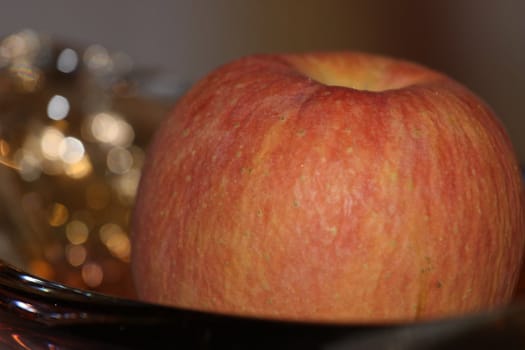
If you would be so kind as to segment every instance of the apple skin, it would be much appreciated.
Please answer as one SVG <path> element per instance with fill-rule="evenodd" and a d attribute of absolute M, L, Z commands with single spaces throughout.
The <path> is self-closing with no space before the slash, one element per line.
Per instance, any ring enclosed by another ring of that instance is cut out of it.
<path fill-rule="evenodd" d="M 200 80 L 179 100 L 171 114 L 167 116 L 150 144 L 133 214 L 132 268 L 139 298 L 151 302 L 213 312 L 286 320 L 368 323 L 441 318 L 498 307 L 510 303 L 516 288 L 525 242 L 524 194 L 520 172 L 512 144 L 497 117 L 481 99 L 453 79 L 420 65 L 396 59 L 355 52 L 315 53 L 247 56 L 221 66 Z"/>

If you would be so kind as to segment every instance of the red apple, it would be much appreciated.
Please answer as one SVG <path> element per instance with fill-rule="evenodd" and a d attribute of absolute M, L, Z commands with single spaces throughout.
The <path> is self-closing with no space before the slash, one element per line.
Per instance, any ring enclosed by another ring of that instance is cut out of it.
<path fill-rule="evenodd" d="M 442 74 L 413 63 L 361 53 L 337 52 L 248 56 L 223 65 L 202 79 L 178 102 L 172 114 L 167 117 L 150 144 L 134 212 L 132 267 L 139 297 L 147 301 L 200 310 L 281 319 L 345 322 L 383 322 L 446 317 L 506 305 L 514 295 L 525 243 L 524 193 L 516 157 L 506 132 L 489 107 L 465 87 Z"/>

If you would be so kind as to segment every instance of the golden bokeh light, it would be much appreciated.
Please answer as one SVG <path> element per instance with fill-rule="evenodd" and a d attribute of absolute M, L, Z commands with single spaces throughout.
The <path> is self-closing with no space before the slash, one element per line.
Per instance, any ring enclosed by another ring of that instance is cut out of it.
<path fill-rule="evenodd" d="M 66 206 L 60 203 L 56 202 L 52 205 L 50 212 L 49 219 L 48 218 L 49 225 L 53 227 L 57 227 L 61 226 L 67 222 L 69 215 L 69 211 Z"/>
<path fill-rule="evenodd" d="M 61 160 L 65 163 L 70 164 L 74 164 L 80 161 L 84 157 L 85 153 L 85 149 L 82 141 L 74 137 L 69 136 L 63 138 L 60 142 L 58 148 L 58 152 Z"/>
<path fill-rule="evenodd" d="M 133 75 L 134 62 L 124 53 L 111 51 L 100 45 L 79 46 L 57 41 L 28 29 L 0 39 L 0 91 L 5 101 L 1 116 L 4 133 L 0 136 L 0 171 L 5 171 L 4 185 L 0 187 L 0 194 L 5 202 L 0 218 L 10 229 L 5 230 L 9 243 L 18 248 L 11 259 L 38 276 L 52 279 L 78 288 L 95 289 L 119 295 L 133 296 L 129 266 L 131 248 L 128 225 L 145 155 L 145 147 L 157 124 L 172 105 L 165 95 L 158 99 L 152 95 L 140 95 L 143 88 L 142 75 Z M 173 86 L 177 94 L 181 93 L 180 86 Z"/>
<path fill-rule="evenodd" d="M 110 252 L 111 254 L 120 259 L 125 261 L 129 261 L 131 249 L 131 245 L 127 233 L 118 224 L 112 223 L 107 223 L 100 228 L 99 233 L 100 239 Z"/>
<path fill-rule="evenodd" d="M 112 255 L 124 261 L 129 262 L 130 257 L 131 247 L 130 241 L 126 233 L 122 232 L 122 233 L 111 236 L 108 240 L 106 245 Z"/>
<path fill-rule="evenodd" d="M 121 147 L 117 146 L 110 149 L 107 155 L 106 161 L 107 167 L 112 173 L 119 174 L 124 174 L 130 170 L 133 165 L 133 157 L 131 153 L 128 149 Z"/>
<path fill-rule="evenodd" d="M 88 262 L 83 265 L 81 270 L 81 274 L 82 278 L 86 285 L 92 288 L 98 287 L 103 281 L 104 273 L 102 267 L 98 263 L 94 262 Z"/>
<path fill-rule="evenodd" d="M 119 200 L 123 203 L 130 204 L 134 201 L 138 187 L 139 182 L 141 174 L 140 170 L 136 169 L 132 169 L 127 172 L 114 181 L 113 185 L 117 192 Z"/>
<path fill-rule="evenodd" d="M 110 238 L 116 235 L 123 233 L 123 230 L 121 226 L 115 223 L 107 223 L 103 225 L 102 225 L 99 230 L 99 237 L 102 243 L 107 244 Z"/>
<path fill-rule="evenodd" d="M 81 266 L 86 260 L 87 256 L 87 252 L 86 248 L 82 245 L 77 245 L 71 244 L 66 246 L 66 251 L 65 252 L 66 258 L 69 264 L 75 267 Z"/>
<path fill-rule="evenodd" d="M 92 116 L 86 120 L 87 126 L 85 129 L 88 135 L 87 136 L 99 142 L 117 146 L 127 147 L 127 146 L 131 145 L 134 139 L 134 131 L 130 124 L 123 120 L 122 117 L 114 113 L 108 112 L 101 112 Z"/>
<path fill-rule="evenodd" d="M 77 245 L 71 244 L 67 246 L 66 247 L 66 258 L 68 263 L 72 266 L 78 267 L 79 266 L 83 264 L 86 260 L 87 256 L 87 252 L 86 248 L 82 245 Z"/>
<path fill-rule="evenodd" d="M 66 163 L 64 168 L 65 174 L 71 178 L 76 179 L 80 179 L 85 177 L 91 174 L 93 168 L 90 160 L 88 156 L 84 155 L 80 160 L 74 163 Z"/>
<path fill-rule="evenodd" d="M 49 126 L 42 129 L 42 135 L 40 139 L 40 145 L 42 154 L 46 159 L 51 160 L 60 160 L 60 153 L 59 149 L 61 144 L 64 139 L 64 134 L 60 130 L 53 126 Z"/>
<path fill-rule="evenodd" d="M 89 234 L 89 230 L 87 225 L 83 221 L 77 220 L 71 220 L 66 226 L 65 230 L 67 239 L 71 244 L 76 245 L 82 244 L 86 242 L 88 238 Z"/>

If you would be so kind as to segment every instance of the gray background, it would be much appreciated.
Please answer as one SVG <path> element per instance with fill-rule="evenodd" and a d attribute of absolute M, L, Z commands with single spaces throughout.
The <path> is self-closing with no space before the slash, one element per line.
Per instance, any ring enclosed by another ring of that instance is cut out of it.
<path fill-rule="evenodd" d="M 10 1 L 0 0 L 0 36 L 28 28 L 80 43 L 102 45 L 112 50 L 120 50 L 129 54 L 138 65 L 157 67 L 184 80 L 192 81 L 218 65 L 238 56 L 258 52 L 298 51 L 334 49 L 356 49 L 397 56 L 418 61 L 448 74 L 467 85 L 490 104 L 501 118 L 515 145 L 521 161 L 525 163 L 525 19 L 525 1 L 512 0 L 418 1 L 269 0 L 123 1 L 98 0 L 82 1 Z"/>

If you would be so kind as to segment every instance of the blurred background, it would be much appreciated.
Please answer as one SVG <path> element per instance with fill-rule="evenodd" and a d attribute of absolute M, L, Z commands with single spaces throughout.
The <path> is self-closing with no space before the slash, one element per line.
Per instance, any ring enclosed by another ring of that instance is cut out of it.
<path fill-rule="evenodd" d="M 0 160 L 5 166 L 0 168 L 0 258 L 40 276 L 78 287 L 127 296 L 134 296 L 129 271 L 130 244 L 128 223 L 148 139 L 179 93 L 213 68 L 239 56 L 258 53 L 323 50 L 358 50 L 393 56 L 419 62 L 449 75 L 467 86 L 485 100 L 500 117 L 514 144 L 521 163 L 525 163 L 525 1 L 507 0 L 416 1 L 340 0 L 224 0 L 150 1 L 96 0 L 77 2 L 62 0 L 2 0 L 0 17 Z"/>
<path fill-rule="evenodd" d="M 3 0 L 0 16 L 0 35 L 28 28 L 85 43 L 97 43 L 114 50 L 122 50 L 131 56 L 138 65 L 160 68 L 179 79 L 193 81 L 216 66 L 238 56 L 258 52 L 297 51 L 335 49 L 355 49 L 393 55 L 421 62 L 451 75 L 465 84 L 485 99 L 494 108 L 505 124 L 516 146 L 521 161 L 525 163 L 525 106 L 523 102 L 525 95 L 525 2 L 518 0 L 462 0 L 428 1 L 406 0 L 393 1 L 363 0 L 155 0 L 146 1 L 106 0 L 75 1 L 59 0 L 43 1 Z"/>

